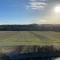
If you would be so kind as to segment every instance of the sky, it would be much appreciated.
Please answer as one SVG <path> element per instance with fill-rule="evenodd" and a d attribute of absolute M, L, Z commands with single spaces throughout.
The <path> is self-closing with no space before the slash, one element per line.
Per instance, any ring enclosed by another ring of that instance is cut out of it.
<path fill-rule="evenodd" d="M 30 24 L 34 23 L 41 24 L 60 24 L 60 20 L 58 19 L 60 19 L 59 15 L 60 15 L 57 9 L 60 9 L 58 7 L 59 6 L 60 8 L 60 0 L 0 0 L 0 24 Z M 56 9 L 57 11 L 58 12 L 55 11 Z M 55 7 L 57 6 L 57 8 Z"/>

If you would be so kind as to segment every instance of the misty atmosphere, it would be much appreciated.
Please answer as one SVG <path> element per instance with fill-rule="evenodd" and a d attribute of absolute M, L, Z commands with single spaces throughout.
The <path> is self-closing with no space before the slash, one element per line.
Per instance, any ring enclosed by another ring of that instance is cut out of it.
<path fill-rule="evenodd" d="M 0 0 L 0 60 L 60 60 L 60 0 Z"/>

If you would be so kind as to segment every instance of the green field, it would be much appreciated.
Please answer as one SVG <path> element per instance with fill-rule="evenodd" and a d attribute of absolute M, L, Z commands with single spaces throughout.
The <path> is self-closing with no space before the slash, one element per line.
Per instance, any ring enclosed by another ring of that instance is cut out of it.
<path fill-rule="evenodd" d="M 60 45 L 60 32 L 46 31 L 0 31 L 0 46 L 10 46 L 23 45 L 41 45 L 39 46 L 44 45 Z"/>

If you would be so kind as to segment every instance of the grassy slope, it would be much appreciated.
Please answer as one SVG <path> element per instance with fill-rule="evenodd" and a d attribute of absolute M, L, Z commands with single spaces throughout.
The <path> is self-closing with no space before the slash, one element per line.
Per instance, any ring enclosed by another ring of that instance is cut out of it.
<path fill-rule="evenodd" d="M 35 32 L 31 31 L 33 32 L 23 31 L 18 32 L 20 31 L 16 32 L 18 31 L 15 32 L 11 31 L 6 32 L 0 31 L 0 46 L 9 46 L 22 45 L 59 45 L 60 43 L 59 44 L 60 40 L 60 32 L 54 32 L 48 31 L 50 32 L 46 31 L 48 32 L 44 31 L 45 32 L 41 31 L 33 31 Z"/>

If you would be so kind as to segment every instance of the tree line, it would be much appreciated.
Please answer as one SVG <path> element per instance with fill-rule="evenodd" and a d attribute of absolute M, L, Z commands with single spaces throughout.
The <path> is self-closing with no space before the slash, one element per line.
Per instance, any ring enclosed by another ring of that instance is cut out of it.
<path fill-rule="evenodd" d="M 54 24 L 40 24 L 42 25 L 36 24 L 31 24 L 27 25 L 0 25 L 0 31 L 60 31 L 60 24 L 52 25 Z"/>

